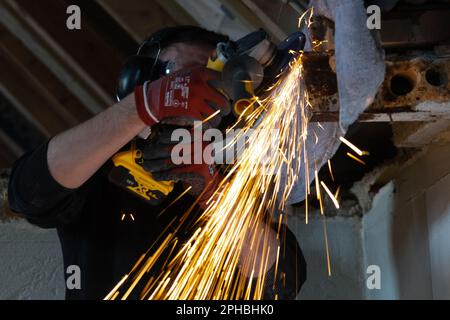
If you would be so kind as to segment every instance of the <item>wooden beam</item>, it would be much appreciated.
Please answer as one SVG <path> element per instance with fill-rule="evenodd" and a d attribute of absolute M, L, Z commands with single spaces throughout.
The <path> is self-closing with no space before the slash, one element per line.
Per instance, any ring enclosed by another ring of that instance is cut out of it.
<path fill-rule="evenodd" d="M 287 33 L 279 27 L 279 25 L 271 19 L 267 12 L 263 9 L 258 6 L 254 1 L 250 0 L 242 0 L 243 3 L 262 21 L 268 30 L 269 28 L 270 32 L 272 32 L 279 42 L 283 40 L 287 37 Z"/>
<path fill-rule="evenodd" d="M 32 123 L 32 121 L 28 121 L 26 118 L 10 100 L 0 91 L 0 127 L 18 146 L 27 151 L 35 148 L 45 141 L 45 137 Z"/>
<path fill-rule="evenodd" d="M 255 29 L 248 21 L 239 18 L 233 11 L 228 8 L 219 0 L 198 0 L 194 1 L 188 0 L 176 0 L 177 3 L 188 11 L 197 22 L 203 28 L 228 35 L 230 38 L 236 40 L 244 36 Z M 233 3 L 237 3 L 239 1 L 233 1 Z"/>
<path fill-rule="evenodd" d="M 248 6 L 258 16 L 265 21 L 274 23 L 284 33 L 288 35 L 298 30 L 298 22 L 300 17 L 305 11 L 298 5 L 296 1 L 289 1 L 288 3 L 284 3 L 284 1 L 251 0 L 243 0 L 244 4 Z"/>
<path fill-rule="evenodd" d="M 66 128 L 73 126 L 79 123 L 74 116 L 69 113 L 43 84 L 43 81 L 47 80 L 45 74 L 43 74 L 36 78 L 17 56 L 16 52 L 12 51 L 10 47 L 7 46 L 7 43 L 0 43 L 0 51 L 2 54 L 2 58 L 9 63 L 12 68 L 8 70 L 15 72 L 14 76 L 9 75 L 8 73 L 6 77 L 0 75 L 0 82 L 10 93 L 13 92 L 16 99 L 27 99 L 22 96 L 28 95 L 28 91 L 19 91 L 22 85 L 24 87 L 28 86 L 36 93 L 36 97 L 39 96 L 38 100 L 42 103 L 46 104 L 45 108 L 48 109 L 48 113 L 52 113 L 55 115 L 54 120 L 58 119 L 61 124 Z M 37 108 L 44 111 L 44 107 L 38 105 L 34 102 L 27 105 L 27 108 L 36 110 L 36 114 L 38 114 Z M 8 67 L 3 66 L 3 70 L 8 69 Z M 11 79 L 11 83 L 7 83 L 9 78 Z M 13 79 L 17 80 L 17 82 L 13 83 Z M 37 63 L 35 67 L 39 67 Z M 14 77 L 19 75 L 19 77 L 15 78 Z"/>
<path fill-rule="evenodd" d="M 70 124 L 62 117 L 55 112 L 53 102 L 42 94 L 42 89 L 36 82 L 29 78 L 29 74 L 23 70 L 23 66 L 2 46 L 0 46 L 0 89 L 10 97 L 16 100 L 15 103 L 24 115 L 34 123 L 36 127 L 47 137 L 54 135 L 66 129 Z"/>
<path fill-rule="evenodd" d="M 68 16 L 66 12 L 67 7 L 71 4 L 70 1 L 60 0 L 42 0 L 38 1 L 20 0 L 15 0 L 22 10 L 22 14 L 26 15 L 35 21 L 64 51 L 68 55 L 103 89 L 112 99 L 115 95 L 117 83 L 117 77 L 125 57 L 121 56 L 98 34 L 87 25 L 83 24 L 81 30 L 68 30 L 66 27 L 66 20 Z"/>
<path fill-rule="evenodd" d="M 243 1 L 229 0 L 221 0 L 224 6 L 229 10 L 242 21 L 245 21 L 254 27 L 254 29 L 263 28 L 268 32 L 275 41 L 280 41 L 284 40 L 288 35 L 262 11 L 256 4 L 251 1 L 241 0 Z"/>
<path fill-rule="evenodd" d="M 8 0 L 0 2 L 0 23 L 20 40 L 22 44 L 38 58 L 59 80 L 74 95 L 78 97 L 89 110 L 93 114 L 102 111 L 113 102 L 112 97 L 105 92 L 77 63 L 55 40 L 51 38 L 45 30 L 33 19 L 29 16 L 15 2 Z"/>
<path fill-rule="evenodd" d="M 125 1 L 121 0 L 95 0 L 137 41 L 141 42 L 152 33 L 165 26 L 173 26 L 178 24 L 171 15 L 170 15 L 159 5 L 157 1 L 137 0 L 129 0 Z"/>
<path fill-rule="evenodd" d="M 83 23 L 102 37 L 120 56 L 127 57 L 135 53 L 137 48 L 140 44 L 137 40 L 133 38 L 123 26 L 115 19 L 109 13 L 98 1 L 88 0 L 70 0 L 70 3 L 78 5 L 83 9 L 82 13 Z"/>
<path fill-rule="evenodd" d="M 164 9 L 166 12 L 177 24 L 182 25 L 198 25 L 197 21 L 190 15 L 188 11 L 187 11 L 174 0 L 156 0 L 160 7 Z"/>
<path fill-rule="evenodd" d="M 74 125 L 86 120 L 92 116 L 92 113 L 81 103 L 79 99 L 68 90 L 51 72 L 45 65 L 13 35 L 7 29 L 0 25 L 0 41 L 1 45 L 16 61 L 22 65 L 23 72 L 29 75 L 30 81 L 34 81 L 36 86 L 41 88 L 42 94 L 46 96 L 52 103 L 55 107 L 55 111 L 71 125 Z"/>

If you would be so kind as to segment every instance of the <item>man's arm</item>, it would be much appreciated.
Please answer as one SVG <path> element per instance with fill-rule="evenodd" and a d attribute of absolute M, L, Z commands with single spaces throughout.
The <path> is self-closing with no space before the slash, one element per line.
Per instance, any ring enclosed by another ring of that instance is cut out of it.
<path fill-rule="evenodd" d="M 144 129 L 146 125 L 140 118 L 136 110 L 133 93 L 120 102 L 111 107 L 87 121 L 54 137 L 49 143 L 47 156 L 49 170 L 54 179 L 63 186 L 70 189 L 76 189 L 85 183 L 106 161 Z"/>
<path fill-rule="evenodd" d="M 86 183 L 113 154 L 145 128 L 145 124 L 137 116 L 133 94 L 115 105 L 82 124 L 55 137 L 49 142 L 26 154 L 16 161 L 13 167 L 9 183 L 8 198 L 10 208 L 15 212 L 23 214 L 30 222 L 45 227 L 53 227 L 63 224 L 71 223 L 76 220 L 83 206 L 91 186 Z"/>

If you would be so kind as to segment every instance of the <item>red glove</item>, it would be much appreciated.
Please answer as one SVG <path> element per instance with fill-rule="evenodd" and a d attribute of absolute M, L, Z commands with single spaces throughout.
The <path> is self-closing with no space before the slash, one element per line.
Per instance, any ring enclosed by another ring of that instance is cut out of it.
<path fill-rule="evenodd" d="M 138 113 L 143 122 L 150 126 L 160 122 L 181 126 L 191 126 L 194 121 L 201 121 L 209 117 L 220 110 L 220 113 L 207 122 L 211 126 L 216 128 L 219 124 L 222 116 L 229 114 L 230 110 L 229 104 L 226 98 L 210 85 L 210 81 L 218 79 L 219 73 L 203 67 L 197 67 L 189 70 L 182 70 L 153 82 L 147 82 L 135 89 L 135 100 Z"/>

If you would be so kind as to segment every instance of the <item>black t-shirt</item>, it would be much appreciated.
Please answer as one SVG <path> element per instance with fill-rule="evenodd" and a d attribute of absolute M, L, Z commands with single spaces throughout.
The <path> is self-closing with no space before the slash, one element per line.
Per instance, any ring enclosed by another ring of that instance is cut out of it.
<path fill-rule="evenodd" d="M 174 218 L 183 214 L 194 203 L 192 197 L 185 195 L 161 215 L 161 211 L 169 205 L 182 191 L 178 185 L 159 207 L 153 207 L 137 197 L 110 183 L 107 178 L 108 163 L 81 187 L 73 190 L 65 188 L 58 184 L 50 174 L 47 163 L 47 152 L 48 144 L 44 144 L 35 150 L 21 157 L 13 166 L 8 193 L 9 204 L 12 210 L 25 216 L 29 222 L 44 228 L 56 228 L 61 242 L 65 270 L 73 264 L 81 269 L 81 289 L 66 290 L 66 299 L 101 299 L 128 273 L 139 258 L 153 244 Z M 281 298 L 293 299 L 306 278 L 306 263 L 294 237 L 289 231 L 287 241 L 287 251 L 295 252 L 295 259 L 287 257 L 285 263 L 280 261 L 280 268 L 298 268 L 296 272 L 286 272 L 286 280 L 291 276 L 296 279 L 296 285 L 284 289 L 284 293 L 277 292 Z M 128 298 L 137 298 L 139 292 L 135 289 L 136 293 Z M 265 297 L 269 299 L 272 294 L 269 289 Z M 70 274 L 65 273 L 66 279 Z"/>

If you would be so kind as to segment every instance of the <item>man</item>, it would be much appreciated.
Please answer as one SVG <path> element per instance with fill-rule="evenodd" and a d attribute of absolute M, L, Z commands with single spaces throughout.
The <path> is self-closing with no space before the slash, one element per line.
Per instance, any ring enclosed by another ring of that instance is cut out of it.
<path fill-rule="evenodd" d="M 170 165 L 167 153 L 160 154 L 168 145 L 155 143 L 145 151 L 145 168 L 161 178 L 169 178 L 179 182 L 174 190 L 160 206 L 152 207 L 137 197 L 110 183 L 107 176 L 111 166 L 109 159 L 145 129 L 160 124 L 188 127 L 195 120 L 208 120 L 209 125 L 217 126 L 228 112 L 227 100 L 208 84 L 219 75 L 205 68 L 207 62 L 217 43 L 228 40 L 224 36 L 196 27 L 186 26 L 162 29 L 149 39 L 157 39 L 157 51 L 140 50 L 139 54 L 152 56 L 158 62 L 163 62 L 171 67 L 162 74 L 148 82 L 137 81 L 121 101 L 89 120 L 52 138 L 45 144 L 22 157 L 14 165 L 9 187 L 9 204 L 13 211 L 23 214 L 31 223 L 47 228 L 56 228 L 62 245 L 65 270 L 73 264 L 81 268 L 81 290 L 66 290 L 66 299 L 101 299 L 113 288 L 168 225 L 171 218 L 186 211 L 194 201 L 193 196 L 184 196 L 173 206 L 169 208 L 170 213 L 158 214 L 180 194 L 186 184 L 191 186 L 195 196 L 202 192 L 213 177 L 204 165 L 191 165 L 176 167 Z M 290 232 L 291 241 L 286 246 L 291 256 L 286 262 L 286 280 L 297 279 L 297 286 L 291 282 L 283 292 L 273 292 L 273 286 L 267 288 L 265 298 L 273 298 L 276 293 L 281 298 L 293 299 L 306 276 L 305 262 L 293 236 Z M 184 108 L 165 106 L 169 83 L 178 77 L 189 79 L 186 83 L 188 94 L 181 98 L 186 104 Z M 275 245 L 279 244 L 272 231 L 271 240 Z M 275 258 L 271 257 L 268 265 L 274 265 Z"/>

